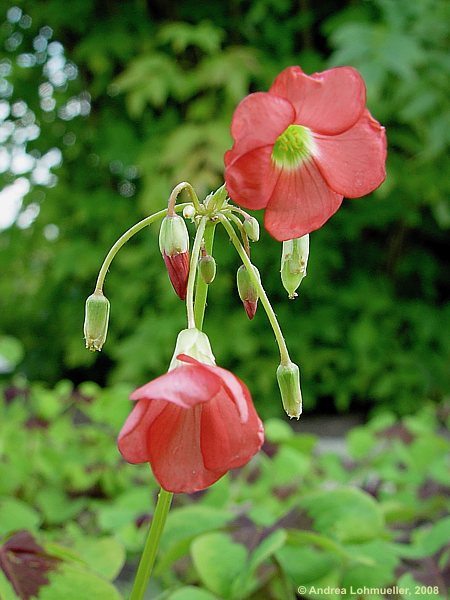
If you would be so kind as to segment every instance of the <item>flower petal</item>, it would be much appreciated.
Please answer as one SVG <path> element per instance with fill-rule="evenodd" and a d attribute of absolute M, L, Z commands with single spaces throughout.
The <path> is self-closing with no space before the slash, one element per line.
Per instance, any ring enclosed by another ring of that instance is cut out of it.
<path fill-rule="evenodd" d="M 280 172 L 278 168 L 274 165 L 271 158 L 272 146 L 265 146 L 248 152 L 240 156 L 226 167 L 225 176 L 225 181 L 227 190 L 230 197 L 233 201 L 242 207 L 255 210 L 265 208 L 274 188 Z"/>
<path fill-rule="evenodd" d="M 274 144 L 276 140 L 293 121 L 295 116 L 295 110 L 289 101 L 281 97 L 272 95 L 266 92 L 258 92 L 249 95 L 243 99 L 237 107 L 234 113 L 231 126 L 231 133 L 235 142 L 233 147 L 227 154 L 226 163 L 230 163 L 239 156 L 251 150 L 267 145 Z"/>
<path fill-rule="evenodd" d="M 120 452 L 126 461 L 133 464 L 143 463 L 148 461 L 147 434 L 149 428 L 154 420 L 168 405 L 163 401 L 156 401 L 140 400 L 135 406 L 127 419 L 118 436 L 118 447 Z"/>
<path fill-rule="evenodd" d="M 265 213 L 265 227 L 276 240 L 283 241 L 300 237 L 319 228 L 337 211 L 343 199 L 342 195 L 333 192 L 326 184 L 321 174 L 312 160 L 303 163 L 299 168 L 292 170 L 282 170 L 281 174 L 270 198 Z"/>
<path fill-rule="evenodd" d="M 294 105 L 296 112 L 295 123 L 308 127 L 314 131 L 326 134 L 335 134 L 340 133 L 353 126 L 361 115 L 364 109 L 366 98 L 365 84 L 359 73 L 351 67 L 337 67 L 309 76 L 304 73 L 300 67 L 289 67 L 280 73 L 269 90 L 269 94 L 275 94 L 288 100 Z"/>
<path fill-rule="evenodd" d="M 259 450 L 263 442 L 263 427 L 250 400 L 250 395 L 245 387 L 247 411 L 248 415 L 245 421 L 241 420 L 236 404 L 230 401 L 225 389 L 208 403 L 202 406 L 201 425 L 201 436 L 200 443 L 205 467 L 213 471 L 222 470 L 227 470 L 239 467 L 247 463 Z M 241 394 L 245 391 L 242 385 Z"/>
<path fill-rule="evenodd" d="M 334 191 L 350 198 L 355 198 L 363 196 L 373 191 L 383 182 L 386 176 L 385 166 L 387 147 L 385 129 L 366 110 L 358 121 L 351 129 L 339 135 L 331 136 L 314 135 L 317 149 L 314 159 L 327 183 Z"/>
<path fill-rule="evenodd" d="M 231 372 L 220 367 L 207 365 L 202 363 L 190 356 L 181 354 L 177 356 L 178 359 L 184 362 L 197 365 L 214 374 L 221 379 L 221 384 L 231 401 L 235 404 L 238 411 L 240 420 L 244 423 L 248 418 L 249 411 L 248 409 L 248 405 L 253 406 L 251 402 L 251 397 L 247 387 L 242 381 Z"/>
<path fill-rule="evenodd" d="M 200 448 L 200 436 L 201 416 L 203 405 L 196 406 L 188 411 L 173 405 L 169 405 L 154 422 L 148 433 L 148 457 L 155 477 L 164 489 L 176 493 L 192 493 L 207 487 L 224 475 L 227 469 L 219 471 L 210 471 L 204 466 L 202 454 Z"/>
<path fill-rule="evenodd" d="M 189 408 L 201 403 L 205 402 L 218 393 L 221 386 L 221 379 L 213 373 L 203 368 L 203 364 L 199 363 L 196 365 L 190 365 L 182 366 L 172 370 L 139 388 L 131 394 L 130 399 L 135 400 L 145 399 L 152 400 L 161 400 L 175 404 L 183 408 Z"/>

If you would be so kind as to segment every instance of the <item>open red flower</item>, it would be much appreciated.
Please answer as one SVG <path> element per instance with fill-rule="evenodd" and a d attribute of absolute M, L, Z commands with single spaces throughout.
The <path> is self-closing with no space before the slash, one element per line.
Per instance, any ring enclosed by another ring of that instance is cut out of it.
<path fill-rule="evenodd" d="M 339 67 L 308 76 L 298 67 L 289 67 L 278 76 L 267 93 L 259 92 L 251 94 L 242 100 L 234 113 L 231 130 L 235 145 L 225 155 L 225 180 L 229 195 L 235 203 L 249 209 L 265 209 L 265 227 L 273 237 L 281 241 L 300 237 L 320 227 L 338 210 L 344 196 L 354 198 L 368 194 L 379 186 L 385 178 L 386 144 L 385 130 L 371 115 L 365 107 L 366 94 L 364 81 L 356 70 L 350 67 Z"/>
<path fill-rule="evenodd" d="M 257 453 L 263 443 L 263 426 L 254 408 L 250 394 L 245 384 L 230 372 L 222 368 L 202 363 L 189 356 L 183 354 L 176 356 L 183 364 L 139 388 L 131 395 L 131 399 L 138 401 L 119 434 L 118 447 L 124 458 L 131 463 L 149 462 L 155 477 L 163 488 L 169 491 L 191 493 L 208 487 L 230 470 L 244 465 Z"/>

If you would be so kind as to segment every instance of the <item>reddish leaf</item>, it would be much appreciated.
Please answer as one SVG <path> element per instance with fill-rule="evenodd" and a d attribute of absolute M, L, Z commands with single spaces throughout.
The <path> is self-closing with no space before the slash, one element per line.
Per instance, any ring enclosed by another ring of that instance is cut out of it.
<path fill-rule="evenodd" d="M 48 555 L 43 547 L 36 543 L 32 535 L 26 531 L 20 531 L 15 534 L 6 541 L 0 548 L 0 567 L 9 581 L 10 581 L 17 595 L 23 600 L 38 596 L 41 586 L 48 584 L 47 572 L 56 569 L 59 559 Z"/>

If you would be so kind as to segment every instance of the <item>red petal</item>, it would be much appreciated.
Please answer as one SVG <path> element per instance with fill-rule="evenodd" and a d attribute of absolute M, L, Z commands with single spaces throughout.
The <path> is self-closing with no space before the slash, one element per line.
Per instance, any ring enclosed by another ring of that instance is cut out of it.
<path fill-rule="evenodd" d="M 149 462 L 149 457 L 147 445 L 148 430 L 155 419 L 168 405 L 166 402 L 159 400 L 153 401 L 139 400 L 128 417 L 118 436 L 118 448 L 124 459 L 128 462 L 134 464 Z"/>
<path fill-rule="evenodd" d="M 149 432 L 148 439 L 148 446 L 150 462 L 155 477 L 164 489 L 176 493 L 191 493 L 206 488 L 223 476 L 227 470 L 211 471 L 204 466 L 202 454 L 200 448 L 200 438 L 201 416 L 203 405 L 190 410 L 184 410 L 175 406 L 169 405 L 154 422 Z"/>
<path fill-rule="evenodd" d="M 290 67 L 279 73 L 268 93 L 279 95 L 292 103 L 296 110 L 295 122 L 324 134 L 335 134 L 340 133 L 353 126 L 363 112 L 366 100 L 366 93 L 364 81 L 358 72 L 351 67 L 338 67 L 308 76 L 298 67 Z"/>
<path fill-rule="evenodd" d="M 363 115 L 353 127 L 340 135 L 330 136 L 314 135 L 317 147 L 317 152 L 314 159 L 327 183 L 334 191 L 350 198 L 361 197 L 373 191 L 383 182 L 386 176 L 385 166 L 386 158 L 386 141 L 385 130 L 366 110 Z"/>
<path fill-rule="evenodd" d="M 189 252 L 182 252 L 172 255 L 162 254 L 167 269 L 170 280 L 175 291 L 182 300 L 185 300 L 186 296 L 190 262 L 190 257 Z"/>
<path fill-rule="evenodd" d="M 330 189 L 327 185 L 313 161 L 306 161 L 296 170 L 283 170 L 276 185 L 265 212 L 265 227 L 274 238 L 281 241 L 297 238 L 321 227 L 338 209 L 341 204 L 343 197 Z"/>
<path fill-rule="evenodd" d="M 295 111 L 291 103 L 280 97 L 262 92 L 258 92 L 245 97 L 239 104 L 234 113 L 231 126 L 231 132 L 235 143 L 232 149 L 227 153 L 226 164 L 231 162 L 244 153 L 266 145 L 272 145 L 288 126 L 294 122 Z"/>
<path fill-rule="evenodd" d="M 163 375 L 139 388 L 132 393 L 130 397 L 131 400 L 139 400 L 143 399 L 152 400 L 162 400 L 179 406 L 183 408 L 191 408 L 197 404 L 205 402 L 218 393 L 222 382 L 218 376 L 203 367 L 202 363 L 199 363 L 200 367 L 197 365 L 188 365 L 179 367 Z"/>
<path fill-rule="evenodd" d="M 225 181 L 227 190 L 230 197 L 233 201 L 242 207 L 255 210 L 265 208 L 273 191 L 275 185 L 280 171 L 274 165 L 271 159 L 272 150 L 272 146 L 265 146 L 246 153 L 236 159 L 227 166 L 225 172 Z"/>
<path fill-rule="evenodd" d="M 205 467 L 214 471 L 221 470 L 228 470 L 239 467 L 247 463 L 259 450 L 263 441 L 263 430 L 262 425 L 254 409 L 248 391 L 245 387 L 245 393 L 244 401 L 247 407 L 248 417 L 243 423 L 241 420 L 235 404 L 230 401 L 228 395 L 223 392 L 219 394 L 210 402 L 202 407 L 201 422 L 201 450 Z M 244 395 L 244 389 L 241 388 L 240 396 Z"/>

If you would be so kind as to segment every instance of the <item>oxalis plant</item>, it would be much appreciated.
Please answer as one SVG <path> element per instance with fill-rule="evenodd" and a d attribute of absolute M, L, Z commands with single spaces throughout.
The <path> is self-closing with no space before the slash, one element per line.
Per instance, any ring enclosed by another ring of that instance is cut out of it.
<path fill-rule="evenodd" d="M 243 209 L 264 209 L 264 225 L 269 234 L 282 243 L 281 262 L 281 282 L 292 300 L 306 272 L 309 249 L 309 234 L 323 225 L 339 208 L 343 199 L 361 197 L 375 190 L 385 179 L 386 143 L 385 130 L 367 111 L 365 84 L 359 73 L 351 67 L 339 67 L 308 76 L 298 67 L 289 67 L 279 74 L 268 92 L 253 93 L 242 100 L 233 116 L 231 128 L 234 145 L 224 156 L 225 184 L 201 201 L 190 183 L 181 182 L 170 192 L 167 208 L 145 218 L 122 235 L 108 253 L 100 270 L 94 292 L 87 300 L 84 331 L 87 349 L 100 351 L 106 339 L 111 304 L 103 293 L 105 277 L 116 254 L 130 238 L 149 225 L 160 221 L 159 245 L 174 291 L 186 303 L 187 327 L 179 333 L 168 372 L 138 388 L 130 396 L 135 405 L 118 436 L 118 449 L 129 463 L 149 463 L 161 488 L 131 594 L 131 600 L 142 599 L 153 568 L 159 543 L 174 493 L 192 493 L 207 488 L 231 469 L 242 467 L 259 451 L 264 439 L 264 429 L 255 409 L 247 385 L 229 371 L 217 366 L 207 335 L 202 329 L 209 285 L 213 283 L 216 272 L 213 244 L 217 225 L 222 226 L 242 261 L 237 273 L 237 288 L 248 317 L 253 319 L 259 300 L 267 315 L 280 353 L 280 362 L 276 374 L 285 411 L 290 418 L 300 418 L 302 408 L 299 368 L 291 359 L 282 331 L 265 290 L 258 270 L 251 260 L 251 243 L 260 240 L 259 222 Z M 186 219 L 195 224 L 196 232 L 191 246 Z M 177 204 L 178 195 L 185 189 L 191 201 Z"/>

